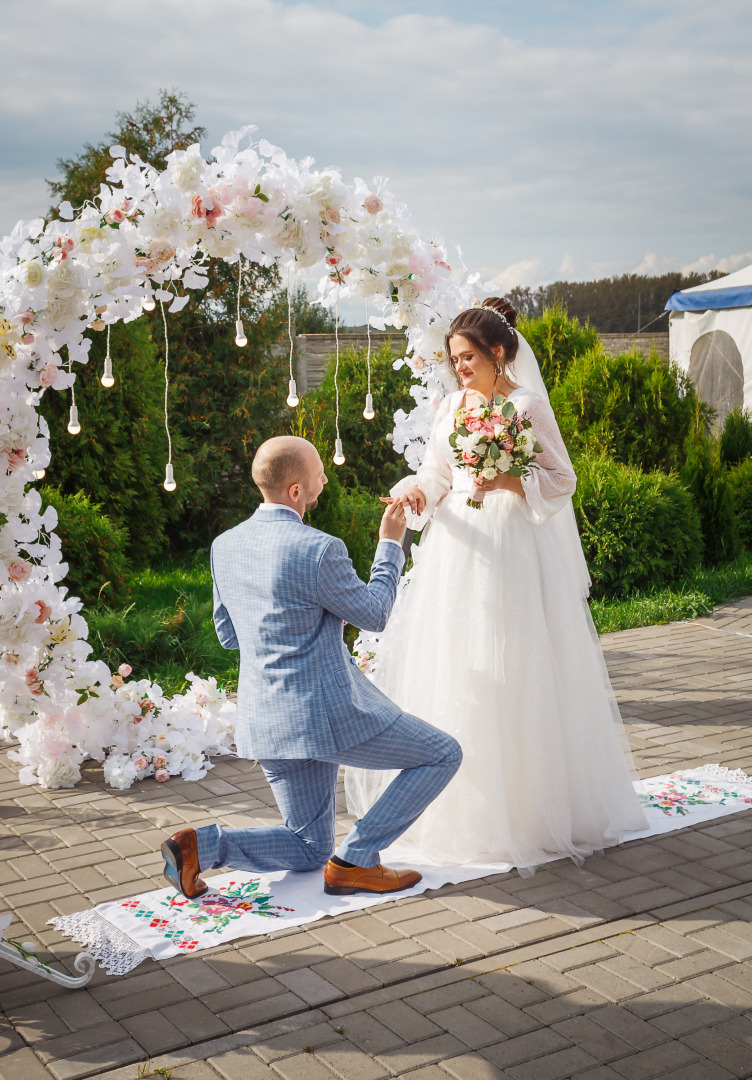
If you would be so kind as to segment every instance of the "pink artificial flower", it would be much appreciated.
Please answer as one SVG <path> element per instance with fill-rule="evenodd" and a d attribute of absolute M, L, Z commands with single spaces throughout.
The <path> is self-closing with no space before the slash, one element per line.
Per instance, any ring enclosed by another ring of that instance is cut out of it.
<path fill-rule="evenodd" d="M 325 218 L 329 223 L 339 224 L 341 221 L 341 216 L 340 212 L 336 209 L 327 207 L 325 211 Z"/>
<path fill-rule="evenodd" d="M 205 216 L 206 212 L 201 196 L 197 194 L 192 196 L 191 203 L 191 215 L 198 218 L 202 218 Z"/>
<path fill-rule="evenodd" d="M 132 673 L 132 669 L 130 665 L 124 663 L 119 666 L 118 670 L 118 674 L 124 678 L 128 677 Z"/>
<path fill-rule="evenodd" d="M 155 709 L 156 707 L 154 702 L 147 698 L 143 698 L 139 703 L 142 711 L 142 716 L 147 714 Z"/>
<path fill-rule="evenodd" d="M 154 764 L 156 769 L 165 769 L 167 764 L 167 760 L 166 755 L 162 754 L 154 756 Z"/>
<path fill-rule="evenodd" d="M 125 220 L 126 215 L 121 208 L 115 208 L 106 213 L 106 221 L 112 224 L 119 223 Z"/>
<path fill-rule="evenodd" d="M 121 676 L 116 674 L 117 675 L 113 675 L 110 681 L 110 687 L 114 690 L 119 688 L 123 686 L 123 680 Z"/>
<path fill-rule="evenodd" d="M 200 706 L 206 705 L 208 702 L 208 695 L 204 690 L 200 690 L 196 692 L 195 697 L 196 704 Z"/>
<path fill-rule="evenodd" d="M 43 692 L 44 683 L 40 680 L 38 671 L 36 668 L 32 668 L 27 671 L 25 678 L 25 682 L 32 694 L 38 695 Z"/>
<path fill-rule="evenodd" d="M 34 334 L 27 333 L 21 338 L 21 343 L 25 345 L 31 345 L 34 341 Z"/>
<path fill-rule="evenodd" d="M 11 580 L 17 582 L 22 582 L 26 581 L 30 578 L 33 568 L 31 563 L 23 559 L 14 559 L 8 565 L 7 572 Z"/>
<path fill-rule="evenodd" d="M 449 271 L 451 270 L 451 266 L 446 261 L 442 260 L 435 260 L 433 265 L 439 266 Z"/>
<path fill-rule="evenodd" d="M 222 214 L 222 207 L 214 197 L 213 192 L 209 192 L 212 198 L 212 205 L 206 212 L 205 216 L 208 227 L 214 227 L 217 220 Z"/>
<path fill-rule="evenodd" d="M 156 770 L 155 774 L 155 778 L 157 782 L 164 782 L 169 780 L 170 776 L 169 771 L 165 768 L 161 768 Z"/>
<path fill-rule="evenodd" d="M 418 356 L 413 362 L 413 367 L 417 370 L 424 370 L 426 362 L 422 356 Z"/>
<path fill-rule="evenodd" d="M 136 758 L 132 759 L 134 764 L 140 772 L 144 772 L 148 768 L 149 764 L 148 758 L 143 754 L 139 754 Z"/>
<path fill-rule="evenodd" d="M 338 254 L 333 252 L 326 256 L 325 261 L 328 265 L 332 266 L 336 266 L 342 261 L 342 257 Z"/>
<path fill-rule="evenodd" d="M 53 363 L 48 363 L 39 371 L 40 384 L 45 388 L 53 387 L 57 381 L 59 374 L 59 368 Z"/>
<path fill-rule="evenodd" d="M 42 600 L 36 600 L 34 606 L 39 607 L 39 615 L 34 621 L 39 624 L 46 622 L 50 617 L 52 613 L 52 607 Z"/>
<path fill-rule="evenodd" d="M 4 452 L 7 460 L 7 471 L 13 471 L 26 463 L 26 450 L 21 448 L 18 449 L 10 450 Z"/>
<path fill-rule="evenodd" d="M 20 312 L 18 316 L 22 324 L 27 325 L 33 323 L 35 320 L 35 313 L 31 309 L 27 309 Z"/>
<path fill-rule="evenodd" d="M 145 257 L 140 257 L 135 260 L 135 264 L 138 270 L 145 274 L 152 274 L 156 269 L 156 263 L 153 259 Z"/>
<path fill-rule="evenodd" d="M 464 463 L 468 465 L 472 465 L 477 463 L 479 459 L 477 455 L 473 455 L 467 451 L 463 451 L 462 456 Z"/>
<path fill-rule="evenodd" d="M 365 199 L 363 205 L 366 210 L 371 214 L 375 214 L 379 212 L 383 209 L 383 202 L 376 194 L 369 194 Z"/>

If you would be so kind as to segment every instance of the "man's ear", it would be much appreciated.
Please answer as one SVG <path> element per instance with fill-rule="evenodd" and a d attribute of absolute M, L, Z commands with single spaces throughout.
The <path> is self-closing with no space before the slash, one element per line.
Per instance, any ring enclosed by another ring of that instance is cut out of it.
<path fill-rule="evenodd" d="M 297 482 L 289 486 L 287 493 L 289 498 L 293 501 L 298 501 L 301 491 L 301 484 Z"/>

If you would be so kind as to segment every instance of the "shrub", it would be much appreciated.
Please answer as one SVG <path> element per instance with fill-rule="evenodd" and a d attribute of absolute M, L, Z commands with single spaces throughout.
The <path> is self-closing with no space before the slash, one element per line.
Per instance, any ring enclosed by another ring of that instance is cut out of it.
<path fill-rule="evenodd" d="M 727 475 L 728 482 L 731 490 L 731 498 L 736 518 L 739 536 L 742 543 L 747 550 L 752 550 L 752 458 L 747 458 L 738 465 L 729 469 Z"/>
<path fill-rule="evenodd" d="M 393 366 L 396 355 L 386 342 L 371 358 L 372 383 L 375 417 L 369 421 L 363 419 L 367 382 L 366 351 L 357 347 L 341 350 L 339 369 L 340 403 L 340 430 L 346 462 L 337 471 L 341 483 L 348 488 L 362 487 L 381 495 L 387 494 L 390 487 L 409 472 L 403 458 L 395 452 L 386 437 L 393 429 L 395 412 L 399 409 L 411 410 L 415 404 L 408 391 L 413 381 L 407 364 L 396 371 Z M 334 381 L 335 359 L 330 355 L 322 384 L 305 395 L 301 404 L 302 420 L 305 427 L 320 432 L 322 458 L 331 460 L 334 444 L 334 416 L 335 402 Z"/>
<path fill-rule="evenodd" d="M 181 486 L 170 496 L 161 487 L 168 452 L 163 417 L 163 376 L 145 317 L 133 323 L 113 325 L 111 329 L 111 349 L 116 385 L 106 390 L 99 382 L 106 345 L 106 332 L 93 332 L 89 363 L 83 367 L 76 365 L 77 377 L 75 388 L 82 430 L 75 438 L 66 432 L 70 394 L 47 390 L 42 397 L 40 410 L 49 423 L 52 457 L 46 479 L 67 496 L 84 490 L 94 505 L 103 505 L 110 520 L 125 530 L 127 551 L 132 565 L 144 565 L 166 546 L 165 525 L 177 512 L 183 491 L 181 469 L 176 462 L 176 475 Z M 180 433 L 173 432 L 176 454 L 180 458 Z"/>
<path fill-rule="evenodd" d="M 681 469 L 681 479 L 693 496 L 699 513 L 703 542 L 703 564 L 708 567 L 719 565 L 737 557 L 741 549 L 732 496 L 732 489 L 725 469 L 721 461 L 717 445 L 713 443 L 701 432 L 692 432 L 686 442 L 684 463 Z"/>
<path fill-rule="evenodd" d="M 564 440 L 573 454 L 587 451 L 604 452 L 624 464 L 634 465 L 646 470 L 659 468 L 667 472 L 681 465 L 684 444 L 696 415 L 704 419 L 707 409 L 699 403 L 694 389 L 687 376 L 674 366 L 666 367 L 656 353 L 647 358 L 636 351 L 609 356 L 599 346 L 573 361 L 565 378 L 552 392 L 551 399 Z"/>
<path fill-rule="evenodd" d="M 573 501 L 584 551 L 593 582 L 592 596 L 627 596 L 635 591 L 673 583 L 699 563 L 703 548 L 698 514 L 691 497 L 677 478 L 657 472 L 646 474 L 635 468 L 614 461 L 603 454 L 590 453 L 580 457 L 575 461 L 578 483 Z"/>
<path fill-rule="evenodd" d="M 719 449 L 721 461 L 728 465 L 735 465 L 752 456 L 752 413 L 737 406 L 727 414 L 719 439 Z"/>
<path fill-rule="evenodd" d="M 535 319 L 521 318 L 518 328 L 530 344 L 539 362 L 545 384 L 550 391 L 566 374 L 574 358 L 597 347 L 599 339 L 598 331 L 588 322 L 583 325 L 576 317 L 569 317 L 563 304 L 556 302 L 550 307 L 545 308 L 542 315 Z"/>
<path fill-rule="evenodd" d="M 126 583 L 128 534 L 125 529 L 117 525 L 82 491 L 69 496 L 52 487 L 43 487 L 41 493 L 44 505 L 52 505 L 58 514 L 57 533 L 61 540 L 63 560 L 68 563 L 68 571 L 63 581 L 73 595 L 78 596 L 87 605 L 101 599 L 110 604 L 121 604 L 129 597 Z"/>

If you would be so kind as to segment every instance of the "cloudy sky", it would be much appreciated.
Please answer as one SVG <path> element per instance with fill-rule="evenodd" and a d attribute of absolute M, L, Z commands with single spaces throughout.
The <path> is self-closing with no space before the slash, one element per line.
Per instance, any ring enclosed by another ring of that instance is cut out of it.
<path fill-rule="evenodd" d="M 186 90 L 209 133 L 202 149 L 207 154 L 227 130 L 249 122 L 293 157 L 312 155 L 320 166 L 338 165 L 344 177 L 388 175 L 398 196 L 411 207 L 418 226 L 461 246 L 467 264 L 497 278 L 501 287 L 563 278 L 584 279 L 637 270 L 736 268 L 752 261 L 752 22 L 747 0 L 311 0 L 30 0 L 5 6 L 0 35 L 3 46 L 3 151 L 0 157 L 0 235 L 20 218 L 36 216 L 49 205 L 44 179 L 54 175 L 57 158 L 75 155 L 86 141 L 98 142 L 113 125 L 114 115 L 166 87 Z"/>

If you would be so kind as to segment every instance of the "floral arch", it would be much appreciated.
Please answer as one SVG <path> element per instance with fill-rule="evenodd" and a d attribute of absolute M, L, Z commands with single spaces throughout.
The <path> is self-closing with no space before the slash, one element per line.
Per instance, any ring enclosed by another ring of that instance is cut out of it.
<path fill-rule="evenodd" d="M 322 265 L 318 300 L 329 308 L 345 297 L 361 297 L 371 310 L 370 325 L 406 329 L 408 362 L 417 378 L 411 392 L 417 407 L 395 416 L 394 446 L 413 468 L 420 462 L 422 437 L 443 388 L 441 362 L 444 331 L 455 312 L 473 303 L 478 276 L 450 270 L 442 238 L 419 236 L 406 207 L 396 202 L 384 178 L 345 184 L 336 169 L 314 170 L 312 158 L 296 162 L 264 140 L 253 142 L 251 125 L 226 135 L 208 163 L 197 145 L 171 154 L 162 173 L 116 146 L 109 151 L 114 159 L 97 199 L 76 212 L 67 202 L 59 206 L 60 221 L 22 221 L 0 244 L 0 732 L 20 745 L 10 754 L 19 764 L 21 782 L 51 788 L 75 785 L 85 759 L 103 762 L 106 782 L 124 789 L 143 776 L 201 778 L 210 766 L 208 755 L 229 752 L 233 738 L 234 706 L 212 680 L 188 674 L 189 691 L 169 699 L 149 680 L 128 679 L 130 668 L 114 673 L 102 662 L 91 660 L 81 602 L 59 584 L 66 572 L 53 508 L 42 511 L 42 499 L 34 484 L 50 461 L 49 429 L 36 410 L 43 392 L 71 390 L 71 433 L 79 423 L 74 399 L 77 369 L 88 362 L 87 330 L 133 320 L 159 303 L 166 318 L 189 302 L 185 290 L 205 287 L 207 258 L 217 257 L 242 268 L 242 259 L 291 270 Z M 166 455 L 165 487 L 174 486 L 171 452 Z"/>

